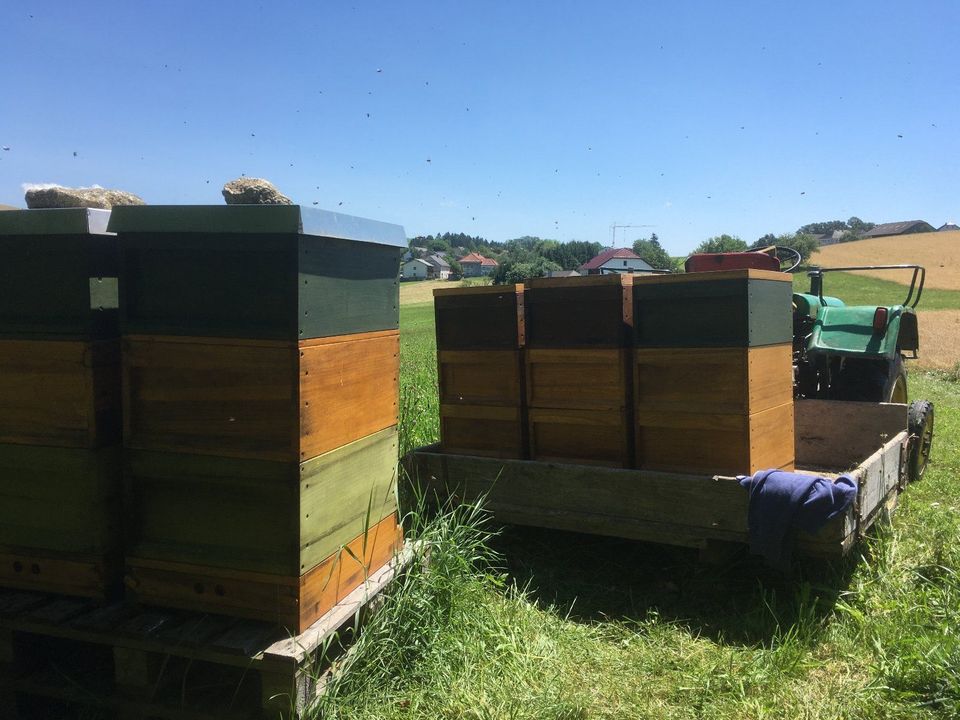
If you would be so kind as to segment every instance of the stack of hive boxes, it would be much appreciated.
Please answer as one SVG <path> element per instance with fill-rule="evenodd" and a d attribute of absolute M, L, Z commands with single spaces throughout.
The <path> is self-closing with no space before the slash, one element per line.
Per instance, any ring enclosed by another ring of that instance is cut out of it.
<path fill-rule="evenodd" d="M 506 458 L 524 458 L 526 446 L 526 423 L 523 385 L 524 297 L 522 284 L 441 289 L 434 290 L 440 402 L 441 445 L 445 452 Z"/>
<path fill-rule="evenodd" d="M 109 212 L 76 208 L 0 212 L 0 585 L 105 598 L 121 587 L 120 367 L 117 307 L 118 240 L 106 231 Z"/>
<path fill-rule="evenodd" d="M 635 338 L 634 384 L 637 468 L 727 474 L 752 473 L 765 468 L 794 468 L 794 434 L 792 372 L 791 275 L 757 270 L 726 271 L 638 277 L 633 287 Z"/>
<path fill-rule="evenodd" d="M 110 224 L 123 246 L 121 273 L 125 479 L 130 531 L 127 541 L 127 584 L 142 601 L 280 622 L 292 632 L 301 632 L 387 561 L 402 540 L 396 514 L 398 375 L 398 267 L 406 241 L 402 227 L 294 206 L 115 207 Z"/>
<path fill-rule="evenodd" d="M 632 276 L 612 274 L 585 277 L 532 279 L 525 288 L 526 331 L 526 391 L 529 419 L 530 459 L 630 467 L 632 463 L 630 344 L 632 340 Z"/>

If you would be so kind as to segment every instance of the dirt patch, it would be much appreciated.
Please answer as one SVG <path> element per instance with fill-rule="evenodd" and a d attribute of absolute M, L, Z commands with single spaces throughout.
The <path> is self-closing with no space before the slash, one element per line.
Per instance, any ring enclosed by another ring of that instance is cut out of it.
<path fill-rule="evenodd" d="M 926 287 L 951 290 L 960 290 L 960 231 L 915 234 L 862 240 L 823 247 L 813 255 L 810 262 L 827 267 L 873 264 L 920 264 L 927 269 Z M 896 272 L 886 271 L 863 271 L 857 273 L 908 284 L 910 277 L 909 271 Z"/>
<path fill-rule="evenodd" d="M 953 369 L 960 361 L 960 310 L 938 310 L 936 311 L 919 311 L 918 316 L 920 335 L 920 357 L 915 362 L 918 367 L 937 369 Z"/>

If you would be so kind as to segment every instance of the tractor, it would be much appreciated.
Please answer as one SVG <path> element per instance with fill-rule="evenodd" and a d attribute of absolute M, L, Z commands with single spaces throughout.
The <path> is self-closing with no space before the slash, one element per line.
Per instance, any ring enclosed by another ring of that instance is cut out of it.
<path fill-rule="evenodd" d="M 931 402 L 924 400 L 909 401 L 905 360 L 918 358 L 919 338 L 916 308 L 923 291 L 926 269 L 917 265 L 883 265 L 809 269 L 810 292 L 793 294 L 793 346 L 794 394 L 796 398 L 908 404 L 908 425 L 910 433 L 909 478 L 916 481 L 923 476 L 929 459 L 933 439 L 934 408 Z M 824 277 L 831 272 L 846 272 L 860 270 L 913 270 L 912 278 L 905 301 L 900 305 L 850 306 L 838 298 L 824 294 Z M 694 254 L 686 260 L 686 272 L 751 268 L 761 270 L 794 272 L 801 266 L 802 257 L 792 248 L 772 246 L 761 250 L 738 253 Z"/>

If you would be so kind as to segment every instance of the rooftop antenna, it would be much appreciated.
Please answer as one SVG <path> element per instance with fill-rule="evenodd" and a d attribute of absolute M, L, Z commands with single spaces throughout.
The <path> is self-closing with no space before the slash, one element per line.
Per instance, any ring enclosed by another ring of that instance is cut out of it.
<path fill-rule="evenodd" d="M 648 224 L 617 224 L 615 221 L 610 227 L 611 231 L 612 247 L 616 247 L 616 235 L 617 229 L 636 228 L 657 227 L 656 225 Z"/>

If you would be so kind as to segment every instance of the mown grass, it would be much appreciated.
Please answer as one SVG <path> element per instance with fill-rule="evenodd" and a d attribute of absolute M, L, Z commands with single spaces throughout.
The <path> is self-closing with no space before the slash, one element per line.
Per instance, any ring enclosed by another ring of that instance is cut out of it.
<path fill-rule="evenodd" d="M 406 519 L 412 535 L 426 541 L 432 559 L 393 589 L 390 602 L 365 630 L 347 667 L 324 699 L 317 713 L 332 718 L 947 718 L 960 715 L 960 377 L 918 373 L 911 376 L 911 395 L 936 401 L 937 427 L 933 462 L 923 482 L 909 487 L 892 524 L 865 541 L 861 554 L 845 562 L 800 564 L 791 579 L 767 571 L 746 557 L 718 569 L 698 564 L 693 553 L 629 541 L 525 528 L 494 529 L 478 508 L 447 509 L 430 520 L 417 508 Z M 404 308 L 402 319 L 403 445 L 408 447 L 437 438 L 432 310 L 429 305 Z"/>
<path fill-rule="evenodd" d="M 825 273 L 824 278 L 824 294 L 840 298 L 845 304 L 854 305 L 902 304 L 907 297 L 908 287 L 910 273 L 905 271 L 891 272 L 891 279 L 882 279 L 849 273 Z M 924 288 L 917 310 L 931 310 L 960 309 L 960 290 Z M 805 273 L 796 273 L 793 278 L 794 292 L 809 292 L 811 282 Z"/>

